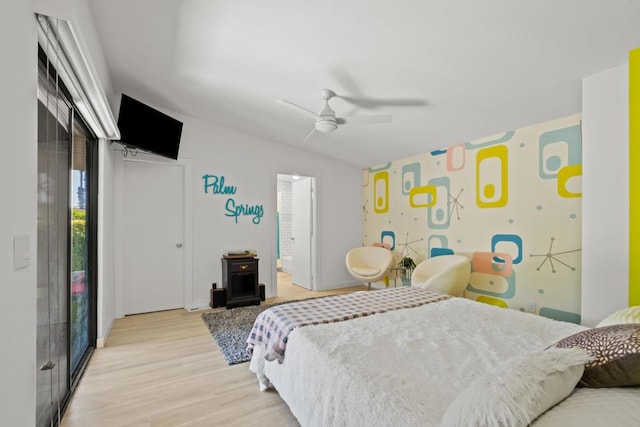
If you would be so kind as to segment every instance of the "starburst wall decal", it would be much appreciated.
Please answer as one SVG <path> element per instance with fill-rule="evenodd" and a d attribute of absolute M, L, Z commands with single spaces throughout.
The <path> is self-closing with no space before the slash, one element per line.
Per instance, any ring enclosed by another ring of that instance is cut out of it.
<path fill-rule="evenodd" d="M 448 214 L 450 219 L 452 216 L 453 211 L 455 210 L 457 219 L 459 220 L 461 219 L 460 214 L 460 210 L 465 208 L 464 207 L 460 202 L 459 200 L 461 195 L 464 190 L 465 189 L 460 189 L 457 196 L 453 197 L 450 193 L 449 196 L 448 194 L 449 200 L 447 203 L 448 207 Z"/>
<path fill-rule="evenodd" d="M 548 251 L 544 254 L 530 254 L 530 257 L 544 257 L 543 261 L 536 267 L 536 271 L 540 271 L 542 266 L 548 261 L 551 269 L 552 274 L 557 272 L 554 265 L 554 261 L 559 264 L 563 265 L 568 268 L 572 271 L 576 271 L 576 267 L 570 265 L 564 262 L 558 258 L 558 256 L 581 251 L 581 249 L 577 249 L 565 251 L 557 252 L 552 252 L 552 250 L 555 239 L 554 237 L 551 237 Z"/>
<path fill-rule="evenodd" d="M 424 238 L 416 239 L 418 240 L 408 241 L 408 237 L 409 233 L 406 233 L 405 241 L 406 242 L 397 244 L 398 248 L 401 248 L 400 252 L 400 256 L 402 257 L 409 256 L 411 250 L 415 255 L 419 252 L 410 245 L 424 240 Z"/>

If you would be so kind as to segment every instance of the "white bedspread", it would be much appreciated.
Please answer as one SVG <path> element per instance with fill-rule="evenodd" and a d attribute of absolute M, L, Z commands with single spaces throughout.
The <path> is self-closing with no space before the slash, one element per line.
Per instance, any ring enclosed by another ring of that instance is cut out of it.
<path fill-rule="evenodd" d="M 586 328 L 581 326 L 478 303 L 460 298 L 453 299 L 419 307 L 394 311 L 337 323 L 297 328 L 291 334 L 283 364 L 265 362 L 260 348 L 256 347 L 250 367 L 265 386 L 273 384 L 303 426 L 437 426 L 449 404 L 473 378 L 509 358 L 546 347 L 561 338 Z"/>

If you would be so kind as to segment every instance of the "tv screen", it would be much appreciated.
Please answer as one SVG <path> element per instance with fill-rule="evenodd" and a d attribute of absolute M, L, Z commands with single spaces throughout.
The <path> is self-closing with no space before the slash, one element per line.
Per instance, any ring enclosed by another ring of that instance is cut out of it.
<path fill-rule="evenodd" d="M 118 122 L 121 137 L 120 142 L 125 145 L 147 151 L 173 159 L 177 159 L 183 123 L 149 106 L 122 93 Z"/>

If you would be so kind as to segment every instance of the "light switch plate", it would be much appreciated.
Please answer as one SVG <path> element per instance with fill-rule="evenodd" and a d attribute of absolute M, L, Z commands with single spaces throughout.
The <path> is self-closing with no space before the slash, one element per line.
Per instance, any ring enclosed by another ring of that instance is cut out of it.
<path fill-rule="evenodd" d="M 14 270 L 18 270 L 28 268 L 31 264 L 30 238 L 29 235 L 16 235 L 13 239 L 13 246 Z"/>
<path fill-rule="evenodd" d="M 530 300 L 531 301 L 527 301 L 526 310 L 526 312 L 532 313 L 536 313 L 536 301 Z"/>

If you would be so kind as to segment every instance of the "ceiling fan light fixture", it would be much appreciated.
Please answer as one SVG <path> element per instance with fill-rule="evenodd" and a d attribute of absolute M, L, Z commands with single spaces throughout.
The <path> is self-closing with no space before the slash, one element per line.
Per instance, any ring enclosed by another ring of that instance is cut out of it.
<path fill-rule="evenodd" d="M 284 106 L 314 119 L 315 123 L 313 130 L 307 136 L 303 142 L 307 142 L 313 133 L 318 132 L 326 134 L 333 132 L 341 125 L 355 121 L 360 121 L 372 123 L 389 123 L 392 117 L 388 115 L 382 116 L 355 116 L 357 117 L 347 119 L 340 117 L 336 117 L 336 112 L 329 106 L 329 100 L 337 95 L 332 91 L 328 89 L 322 89 L 322 96 L 325 104 L 322 109 L 317 113 L 286 100 L 280 99 L 275 101 Z M 363 117 L 363 120 L 359 120 L 360 117 Z"/>
<path fill-rule="evenodd" d="M 324 119 L 318 119 L 315 124 L 315 129 L 320 132 L 323 133 L 328 133 L 332 132 L 337 129 L 337 123 L 335 119 L 336 118 L 326 119 L 322 118 Z"/>

